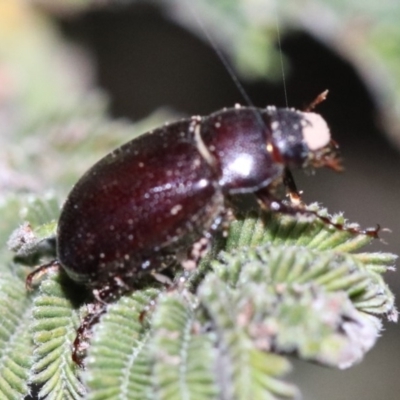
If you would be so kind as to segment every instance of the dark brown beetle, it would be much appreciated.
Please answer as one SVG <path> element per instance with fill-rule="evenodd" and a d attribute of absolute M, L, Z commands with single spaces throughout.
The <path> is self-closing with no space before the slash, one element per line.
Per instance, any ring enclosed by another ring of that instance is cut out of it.
<path fill-rule="evenodd" d="M 285 185 L 295 201 L 299 198 L 288 168 L 320 167 L 324 166 L 340 170 L 337 147 L 330 137 L 328 126 L 321 116 L 315 113 L 269 107 L 262 109 L 238 106 L 213 113 L 207 117 L 194 117 L 166 125 L 129 142 L 106 156 L 92 167 L 75 185 L 62 209 L 57 232 L 57 260 L 36 270 L 27 279 L 29 286 L 35 276 L 60 265 L 72 279 L 90 287 L 99 302 L 109 301 L 115 296 L 133 289 L 140 278 L 159 272 L 174 260 L 178 252 L 186 252 L 191 246 L 217 229 L 224 215 L 227 200 L 239 193 L 253 193 L 263 207 L 285 213 L 315 214 L 304 209 L 298 201 L 286 202 L 277 196 L 279 186 Z M 321 219 L 343 230 L 343 225 L 334 224 L 326 218 Z M 378 230 L 361 232 L 375 236 Z M 88 327 L 88 322 L 81 331 Z"/>
<path fill-rule="evenodd" d="M 65 203 L 58 223 L 58 259 L 70 277 L 100 290 L 107 286 L 130 287 L 144 274 L 160 270 L 177 251 L 183 250 L 217 227 L 225 207 L 225 199 L 238 193 L 254 192 L 267 207 L 274 199 L 273 189 L 283 180 L 286 166 L 295 167 L 334 165 L 336 161 L 326 124 L 318 114 L 271 108 L 264 110 L 245 108 L 235 108 L 217 112 L 205 118 L 195 117 L 164 126 L 126 144 L 108 155 L 90 169 L 77 183 Z"/>

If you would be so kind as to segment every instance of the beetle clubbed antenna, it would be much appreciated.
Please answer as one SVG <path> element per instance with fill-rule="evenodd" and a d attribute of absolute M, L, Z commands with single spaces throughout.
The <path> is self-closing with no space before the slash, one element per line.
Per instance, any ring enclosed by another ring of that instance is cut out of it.
<path fill-rule="evenodd" d="M 309 112 L 315 109 L 317 105 L 318 105 L 324 101 L 325 101 L 328 95 L 329 91 L 330 90 L 326 90 L 321 93 L 306 107 L 304 111 L 307 112 Z"/>

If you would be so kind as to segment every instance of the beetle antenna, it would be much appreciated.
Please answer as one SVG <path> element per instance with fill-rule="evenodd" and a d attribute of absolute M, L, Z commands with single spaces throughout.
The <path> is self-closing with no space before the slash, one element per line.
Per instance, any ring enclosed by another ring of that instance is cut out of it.
<path fill-rule="evenodd" d="M 212 36 L 209 31 L 205 26 L 203 20 L 199 17 L 191 6 L 189 7 L 194 18 L 206 37 L 208 41 L 227 71 L 246 103 L 250 106 L 255 107 L 255 106 L 251 99 L 244 88 L 237 76 L 234 70 Z M 192 0 L 188 0 L 188 3 Z"/>
<path fill-rule="evenodd" d="M 248 105 L 254 108 L 256 108 L 253 102 L 241 83 L 236 74 L 233 68 L 219 47 L 211 34 L 204 24 L 203 20 L 196 14 L 193 7 L 190 3 L 191 0 L 187 0 L 188 6 L 194 18 L 206 37 L 208 41 L 227 71 L 238 90 L 247 104 Z M 258 122 L 259 126 L 263 129 L 268 130 L 264 121 L 262 118 L 260 113 L 255 110 L 254 112 Z"/>
<path fill-rule="evenodd" d="M 284 68 L 283 53 L 282 54 L 281 37 L 279 23 L 278 8 L 278 4 L 277 0 L 274 1 L 275 11 L 275 16 L 276 26 L 277 36 L 278 46 L 280 57 L 280 63 L 281 67 L 282 79 L 284 94 L 285 98 L 286 108 L 289 108 L 286 83 Z"/>
<path fill-rule="evenodd" d="M 313 110 L 318 105 L 324 101 L 325 101 L 329 92 L 329 90 L 325 90 L 316 97 L 304 110 L 305 112 L 309 112 Z"/>
<path fill-rule="evenodd" d="M 190 10 L 194 18 L 206 37 L 208 41 L 227 71 L 238 90 L 247 104 L 252 107 L 256 107 L 253 102 L 247 93 L 237 76 L 234 70 L 229 62 L 217 44 L 215 40 L 206 27 L 203 21 L 194 10 L 194 9 L 190 3 L 190 0 L 188 0 L 187 3 Z M 280 61 L 282 76 L 283 86 L 286 108 L 289 108 L 288 101 L 285 73 L 284 72 L 284 62 L 282 53 L 281 38 L 279 23 L 278 8 L 278 4 L 277 0 L 274 0 L 275 16 L 276 27 L 278 47 L 280 55 Z M 264 127 L 265 124 L 261 117 L 258 117 L 260 125 Z"/>

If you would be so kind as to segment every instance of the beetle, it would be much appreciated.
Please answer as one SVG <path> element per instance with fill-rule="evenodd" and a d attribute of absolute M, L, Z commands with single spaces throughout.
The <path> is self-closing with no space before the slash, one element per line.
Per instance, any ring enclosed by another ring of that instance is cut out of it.
<path fill-rule="evenodd" d="M 189 249 L 218 229 L 232 198 L 243 193 L 254 194 L 262 207 L 281 213 L 314 215 L 339 229 L 376 236 L 378 229 L 361 231 L 344 227 L 303 207 L 290 172 L 290 168 L 325 167 L 340 171 L 340 160 L 336 143 L 332 140 L 327 123 L 319 114 L 271 106 L 264 108 L 234 106 L 203 117 L 196 116 L 169 124 L 144 134 L 111 152 L 89 169 L 73 187 L 62 209 L 57 228 L 57 260 L 36 269 L 27 277 L 27 285 L 31 286 L 33 279 L 52 268 L 62 268 L 70 278 L 90 288 L 98 304 L 103 304 L 135 288 L 139 280 L 151 274 L 157 274 L 173 262 L 179 253 L 189 253 L 196 257 Z M 105 307 L 99 306 L 82 324 L 78 333 L 82 337 Z M 285 201 L 279 194 L 280 187 L 285 187 L 291 196 L 291 202 Z M 75 345 L 75 353 L 81 340 L 78 336 Z"/>

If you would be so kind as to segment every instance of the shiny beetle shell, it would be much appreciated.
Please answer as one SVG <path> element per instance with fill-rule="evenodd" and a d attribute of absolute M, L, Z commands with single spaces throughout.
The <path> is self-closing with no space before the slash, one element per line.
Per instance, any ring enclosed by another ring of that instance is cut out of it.
<path fill-rule="evenodd" d="M 177 252 L 186 250 L 199 239 L 217 228 L 226 207 L 226 197 L 241 193 L 257 193 L 261 191 L 273 196 L 275 186 L 282 183 L 285 167 L 332 166 L 336 157 L 325 121 L 318 114 L 301 112 L 289 109 L 236 107 L 214 113 L 207 117 L 194 117 L 163 126 L 134 139 L 106 156 L 92 167 L 78 182 L 69 195 L 60 215 L 57 236 L 58 260 L 71 278 L 96 289 L 116 285 L 133 288 L 137 280 L 149 273 L 160 271 L 174 258 Z"/>

